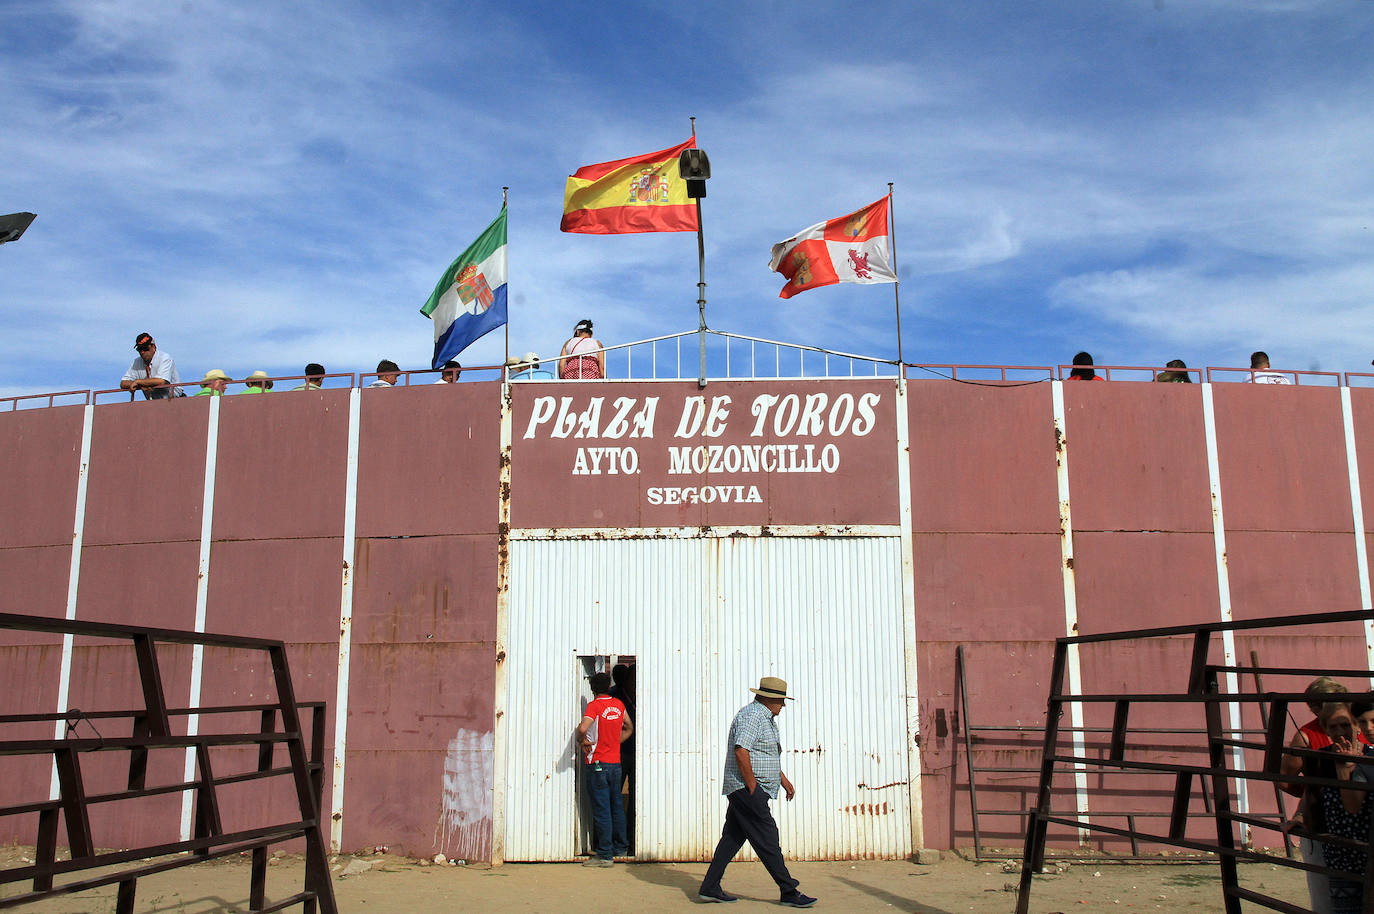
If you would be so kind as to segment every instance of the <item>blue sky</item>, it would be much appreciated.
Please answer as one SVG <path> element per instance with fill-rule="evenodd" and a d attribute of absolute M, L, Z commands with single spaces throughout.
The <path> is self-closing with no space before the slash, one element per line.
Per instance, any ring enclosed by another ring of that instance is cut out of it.
<path fill-rule="evenodd" d="M 1109 0 L 1006 2 L 590 4 L 297 2 L 264 4 L 6 0 L 0 42 L 0 212 L 33 211 L 39 218 L 19 242 L 0 247 L 0 395 L 118 385 L 138 331 L 151 331 L 188 381 L 209 369 L 291 375 L 312 359 L 335 371 L 371 370 L 382 356 L 414 369 L 428 367 L 433 328 L 418 312 L 445 267 L 499 211 L 502 185 L 510 186 L 511 351 L 555 353 L 578 318 L 591 317 L 606 344 L 696 328 L 696 237 L 686 233 L 592 237 L 559 233 L 564 181 L 579 166 L 667 147 L 687 137 L 692 114 L 714 170 L 705 207 L 709 323 L 713 328 L 893 358 L 896 348 L 891 286 L 839 285 L 780 300 L 781 278 L 766 269 L 770 244 L 879 198 L 893 181 L 905 357 L 911 362 L 1057 365 L 1085 347 L 1103 364 L 1240 366 L 1261 347 L 1279 368 L 1369 371 L 1374 265 L 1374 0 Z M 504 355 L 499 331 L 466 351 L 464 363 L 494 363 Z"/>

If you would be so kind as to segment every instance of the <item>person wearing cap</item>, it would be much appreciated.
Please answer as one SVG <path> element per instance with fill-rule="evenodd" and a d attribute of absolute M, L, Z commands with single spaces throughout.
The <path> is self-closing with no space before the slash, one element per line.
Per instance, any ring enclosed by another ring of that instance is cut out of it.
<path fill-rule="evenodd" d="M 321 390 L 323 377 L 326 372 L 324 367 L 318 363 L 308 363 L 305 367 L 303 373 L 305 377 L 304 383 L 291 389 L 294 390 Z"/>
<path fill-rule="evenodd" d="M 721 879 L 728 865 L 747 840 L 781 891 L 780 903 L 785 906 L 810 908 L 817 900 L 798 891 L 798 883 L 787 870 L 779 843 L 779 832 L 768 805 L 783 790 L 789 802 L 795 797 L 795 788 L 781 769 L 780 737 L 775 719 L 789 699 L 786 681 L 765 675 L 754 693 L 756 698 L 737 712 L 729 730 L 722 792 L 729 800 L 722 834 L 698 893 L 699 899 L 708 902 L 732 902 L 738 900 L 721 889 Z"/>
<path fill-rule="evenodd" d="M 212 369 L 205 374 L 201 384 L 201 388 L 194 396 L 222 396 L 226 385 L 230 379 L 225 372 L 220 369 Z"/>
<path fill-rule="evenodd" d="M 565 379 L 600 379 L 605 377 L 605 357 L 602 342 L 592 337 L 593 326 L 590 320 L 585 319 L 578 322 L 570 339 L 563 345 L 559 359 L 559 377 Z"/>
<path fill-rule="evenodd" d="M 522 380 L 553 379 L 554 375 L 550 370 L 542 369 L 539 356 L 533 352 L 527 352 L 520 360 L 516 361 L 511 376 L 511 380 Z"/>
<path fill-rule="evenodd" d="M 268 379 L 267 373 L 263 370 L 255 370 L 244 380 L 245 390 L 241 391 L 240 394 L 261 394 L 273 388 L 273 382 Z"/>
<path fill-rule="evenodd" d="M 400 370 L 398 364 L 388 359 L 381 359 L 378 364 L 376 370 L 377 378 L 367 385 L 368 388 L 389 388 L 395 386 Z"/>
<path fill-rule="evenodd" d="M 438 384 L 448 384 L 456 382 L 460 375 L 462 368 L 461 364 L 455 360 L 450 360 L 445 362 L 442 368 L 440 378 L 433 383 Z"/>
<path fill-rule="evenodd" d="M 136 335 L 135 348 L 138 354 L 121 380 L 120 388 L 124 390 L 141 390 L 146 399 L 166 399 L 186 395 L 176 386 L 180 381 L 174 361 L 169 354 L 159 351 L 154 340 L 148 332 Z"/>

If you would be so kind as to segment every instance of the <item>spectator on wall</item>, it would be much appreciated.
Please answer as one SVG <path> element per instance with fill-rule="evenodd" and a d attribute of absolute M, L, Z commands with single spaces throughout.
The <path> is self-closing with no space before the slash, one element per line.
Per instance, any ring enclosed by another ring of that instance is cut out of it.
<path fill-rule="evenodd" d="M 241 391 L 240 394 L 260 394 L 272 389 L 273 383 L 268 377 L 264 370 L 255 370 L 244 380 L 245 390 Z"/>
<path fill-rule="evenodd" d="M 439 379 L 434 382 L 436 384 L 446 384 L 455 383 L 459 378 L 462 368 L 461 364 L 455 360 L 449 360 L 443 364 Z"/>
<path fill-rule="evenodd" d="M 1270 371 L 1270 359 L 1265 351 L 1257 351 L 1252 353 L 1250 362 L 1251 368 L 1250 383 L 1292 385 L 1292 380 L 1286 374 Z"/>
<path fill-rule="evenodd" d="M 400 372 L 399 366 L 394 361 L 387 359 L 381 359 L 378 364 L 376 370 L 377 378 L 366 386 L 370 388 L 389 388 L 395 386 Z"/>
<path fill-rule="evenodd" d="M 174 386 L 180 382 L 174 361 L 170 355 L 160 351 L 150 333 L 144 332 L 136 336 L 135 348 L 138 354 L 121 380 L 120 388 L 124 390 L 141 390 L 146 399 L 168 399 L 185 395 L 179 388 Z"/>
<path fill-rule="evenodd" d="M 312 362 L 306 365 L 303 372 L 305 379 L 304 383 L 291 389 L 293 390 L 318 390 L 322 388 L 323 377 L 326 372 L 324 368 L 321 364 Z"/>
<path fill-rule="evenodd" d="M 603 344 L 592 336 L 594 326 L 590 320 L 584 319 L 576 324 L 573 335 L 563 346 L 559 358 L 559 377 L 565 379 L 600 379 L 605 377 L 605 357 Z"/>
<path fill-rule="evenodd" d="M 1072 362 L 1074 366 L 1066 380 L 1103 380 L 1103 378 L 1096 375 L 1091 354 L 1085 351 L 1080 351 L 1073 358 Z"/>
<path fill-rule="evenodd" d="M 226 386 L 230 379 L 221 369 L 212 369 L 205 374 L 201 384 L 201 388 L 194 396 L 222 396 Z"/>
<path fill-rule="evenodd" d="M 521 359 L 517 361 L 512 369 L 511 380 L 522 380 L 553 379 L 554 375 L 550 370 L 542 369 L 539 356 L 534 352 L 527 352 Z"/>
<path fill-rule="evenodd" d="M 1167 362 L 1166 369 L 1176 369 L 1162 371 L 1153 379 L 1157 382 L 1191 383 L 1191 378 L 1185 362 L 1180 359 L 1174 359 Z"/>

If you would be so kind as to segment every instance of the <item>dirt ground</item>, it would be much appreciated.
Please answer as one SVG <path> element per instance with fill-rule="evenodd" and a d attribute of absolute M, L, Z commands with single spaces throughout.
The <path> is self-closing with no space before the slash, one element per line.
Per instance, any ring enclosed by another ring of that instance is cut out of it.
<path fill-rule="evenodd" d="M 699 904 L 696 894 L 706 863 L 654 864 L 619 863 L 610 869 L 585 868 L 575 864 L 530 864 L 439 866 L 393 856 L 354 857 L 345 855 L 334 860 L 336 898 L 342 912 L 530 911 L 662 912 L 688 909 Z M 816 908 L 837 911 L 894 911 L 939 914 L 959 912 L 1009 912 L 1014 909 L 1018 866 L 975 862 L 945 852 L 939 862 L 929 866 L 894 860 L 789 864 L 804 891 L 821 899 Z M 1038 913 L 1135 911 L 1208 912 L 1221 910 L 1218 869 L 1213 864 L 1142 864 L 1077 862 L 1035 878 L 1031 909 Z M 248 913 L 249 864 L 246 858 L 208 862 L 139 880 L 136 911 L 152 914 Z M 742 900 L 728 909 L 734 914 L 756 910 L 780 910 L 774 885 L 758 863 L 737 861 L 728 869 L 723 886 Z M 1306 903 L 1305 884 L 1301 872 L 1271 864 L 1242 864 L 1241 884 L 1292 902 Z M 37 913 L 113 912 L 115 888 L 47 900 L 22 909 Z M 301 889 L 303 868 L 300 856 L 276 856 L 269 871 L 268 899 L 285 897 Z M 33 857 L 27 848 L 4 848 L 0 866 L 16 866 Z M 13 885 L 0 888 L 0 898 L 17 894 Z"/>

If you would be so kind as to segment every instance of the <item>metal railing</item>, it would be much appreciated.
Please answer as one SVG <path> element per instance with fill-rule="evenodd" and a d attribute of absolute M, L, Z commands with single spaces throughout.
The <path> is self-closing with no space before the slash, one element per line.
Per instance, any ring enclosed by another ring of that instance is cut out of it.
<path fill-rule="evenodd" d="M 124 641 L 134 652 L 143 704 L 123 710 L 14 713 L 0 715 L 0 735 L 13 726 L 38 723 L 67 724 L 63 738 L 0 740 L 0 757 L 51 756 L 56 774 L 57 797 L 0 807 L 0 816 L 38 815 L 35 862 L 0 870 L 0 885 L 28 882 L 31 890 L 0 899 L 0 908 L 117 884 L 116 914 L 132 914 L 138 878 L 207 860 L 244 853 L 251 854 L 250 911 L 279 911 L 298 904 L 306 914 L 337 912 L 320 821 L 323 782 L 324 702 L 297 703 L 283 643 L 278 641 L 0 613 L 0 628 Z M 169 709 L 159 665 L 159 643 L 206 646 L 265 652 L 272 671 L 277 700 L 257 704 Z M 90 816 L 91 806 L 127 804 L 148 797 L 189 792 L 194 796 L 194 828 L 189 839 L 112 851 L 100 851 L 95 845 Z M 220 814 L 219 787 L 289 777 L 296 794 L 295 815 L 257 827 L 225 832 Z M 304 890 L 270 903 L 265 896 L 269 846 L 301 838 L 305 845 Z M 89 794 L 82 758 L 98 753 L 128 754 L 126 790 Z M 194 756 L 195 779 L 148 785 L 149 754 L 164 749 Z M 189 717 L 199 723 L 247 713 L 257 715 L 257 728 L 223 728 L 218 733 L 175 734 L 172 719 Z M 212 749 L 237 746 L 258 748 L 253 769 L 228 773 L 213 769 Z M 108 729 L 111 722 L 126 721 L 129 736 L 101 736 L 96 721 Z M 69 859 L 57 859 L 59 819 L 65 824 Z M 299 713 L 303 707 L 312 713 L 308 744 Z M 284 747 L 290 764 L 277 767 L 273 759 L 278 746 Z M 95 736 L 76 735 L 83 722 Z M 57 877 L 79 877 L 59 884 Z"/>
<path fill-rule="evenodd" d="M 982 365 L 970 363 L 901 363 L 890 359 L 709 329 L 705 331 L 707 380 L 807 379 L 812 378 L 885 378 L 932 379 L 1013 384 L 1069 378 L 1075 368 L 1091 367 L 1099 378 L 1116 381 L 1153 381 L 1182 374 L 1192 382 L 1250 382 L 1256 370 L 1248 368 L 1181 368 L 1115 365 L 1074 366 Z M 697 377 L 702 332 L 691 330 L 615 345 L 577 354 L 581 356 L 605 355 L 607 380 L 683 380 Z M 137 399 L 138 391 L 115 389 L 26 394 L 0 399 L 0 412 L 64 405 L 59 400 L 76 405 Z M 510 364 L 463 366 L 460 382 L 475 376 L 517 383 L 558 381 L 559 355 L 537 358 L 541 371 L 553 377 L 521 378 L 519 358 L 511 358 Z M 1311 370 L 1270 369 L 1298 385 L 1374 387 L 1374 372 L 1330 372 Z M 326 388 L 367 386 L 380 376 L 377 371 L 326 374 Z M 397 387 L 437 381 L 443 369 L 398 370 Z M 305 382 L 304 374 L 264 379 L 273 382 Z M 201 381 L 191 380 L 174 385 L 183 389 L 200 387 Z M 246 379 L 230 379 L 231 395 Z"/>
<path fill-rule="evenodd" d="M 1291 785 L 1310 790 L 1332 787 L 1369 793 L 1374 784 L 1307 773 L 1292 775 L 1281 773 L 1280 764 L 1285 755 L 1320 760 L 1331 753 L 1285 746 L 1289 704 L 1307 701 L 1301 691 L 1241 691 L 1240 675 L 1312 678 L 1319 676 L 1357 676 L 1367 681 L 1371 670 L 1353 669 L 1243 666 L 1208 662 L 1217 635 L 1282 633 L 1281 629 L 1301 626 L 1309 636 L 1312 627 L 1371 622 L 1374 610 L 1312 614 L 1058 638 L 1050 678 L 1037 798 L 1027 821 L 1016 912 L 1027 913 L 1034 874 L 1043 871 L 1050 825 L 1212 854 L 1220 867 L 1224 911 L 1240 914 L 1242 900 L 1278 911 L 1303 912 L 1309 909 L 1240 885 L 1237 861 L 1248 860 L 1333 875 L 1363 883 L 1367 911 L 1374 907 L 1374 855 L 1366 853 L 1374 841 L 1374 820 L 1364 841 L 1318 833 L 1282 820 L 1282 801 L 1279 816 L 1257 815 L 1233 805 L 1233 798 L 1250 785 Z M 1171 691 L 1164 682 L 1146 692 L 1071 694 L 1065 688 L 1070 653 L 1086 645 L 1126 642 L 1139 652 L 1141 640 L 1189 638 L 1190 652 L 1186 680 Z M 1105 780 L 1116 777 L 1159 777 L 1172 782 L 1173 798 L 1165 834 L 1106 825 L 1085 813 L 1052 809 L 1055 776 L 1070 768 Z M 1177 716 L 1192 711 L 1204 717 L 1206 763 L 1192 764 L 1143 758 L 1154 747 L 1132 743 L 1131 712 L 1142 705 L 1166 705 Z M 1252 829 L 1289 830 L 1295 835 L 1364 848 L 1368 862 L 1364 873 L 1357 875 L 1253 850 L 1243 836 Z M 1113 715 L 1108 754 L 1098 758 L 1061 745 L 1061 719 L 1067 704 L 1110 705 Z M 1203 838 L 1186 834 L 1194 778 L 1210 782 L 1215 838 Z M 1265 706 L 1263 741 L 1248 740 L 1237 723 L 1242 705 Z M 1325 694 L 1329 701 L 1372 700 L 1374 692 Z M 1223 704 L 1231 709 L 1231 722 L 1222 723 Z"/>

